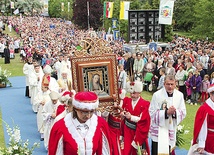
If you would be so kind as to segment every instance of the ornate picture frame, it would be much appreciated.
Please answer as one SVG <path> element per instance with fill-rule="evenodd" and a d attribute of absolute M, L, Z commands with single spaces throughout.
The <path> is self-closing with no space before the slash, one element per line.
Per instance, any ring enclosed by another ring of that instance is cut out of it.
<path fill-rule="evenodd" d="M 72 77 L 73 81 L 73 88 L 76 92 L 83 91 L 92 91 L 96 93 L 98 95 L 100 103 L 99 108 L 105 108 L 108 106 L 110 107 L 113 103 L 114 102 L 119 102 L 118 91 L 117 72 L 116 55 L 112 54 L 108 54 L 110 55 L 100 56 L 75 57 L 71 58 Z"/>

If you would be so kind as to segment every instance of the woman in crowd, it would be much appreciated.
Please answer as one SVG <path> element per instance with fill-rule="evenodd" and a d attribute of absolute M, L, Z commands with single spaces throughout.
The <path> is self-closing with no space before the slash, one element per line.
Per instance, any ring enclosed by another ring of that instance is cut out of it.
<path fill-rule="evenodd" d="M 184 97 L 185 100 L 187 95 L 186 96 L 186 92 L 185 79 L 186 71 L 185 71 L 183 66 L 181 65 L 179 68 L 179 69 L 176 74 L 175 77 L 177 84 L 177 86 L 180 92 L 181 91 L 183 93 Z"/>
<path fill-rule="evenodd" d="M 175 68 L 173 67 L 173 63 L 175 63 L 171 60 L 169 60 L 166 68 L 166 75 L 175 75 L 176 71 L 175 73 Z"/>
<path fill-rule="evenodd" d="M 190 84 L 190 86 L 192 90 L 191 99 L 191 103 L 189 104 L 193 105 L 194 103 L 196 106 L 198 101 L 200 89 L 202 80 L 199 74 L 200 74 L 198 70 L 195 70 L 194 74 L 191 79 Z"/>

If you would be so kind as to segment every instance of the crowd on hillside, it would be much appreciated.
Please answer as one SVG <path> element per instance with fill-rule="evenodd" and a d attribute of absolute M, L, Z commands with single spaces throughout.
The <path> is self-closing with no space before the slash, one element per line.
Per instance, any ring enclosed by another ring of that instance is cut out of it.
<path fill-rule="evenodd" d="M 72 111 L 72 103 L 71 99 L 77 92 L 73 91 L 70 57 L 72 57 L 74 52 L 78 50 L 79 42 L 84 38 L 91 37 L 90 30 L 80 30 L 72 23 L 61 19 L 38 17 L 8 17 L 6 23 L 7 29 L 13 28 L 20 37 L 12 37 L 2 34 L 0 41 L 0 53 L 7 47 L 11 53 L 20 53 L 20 61 L 24 62 L 23 72 L 26 76 L 26 96 L 30 98 L 33 110 L 37 115 L 38 130 L 41 134 L 41 140 L 44 140 L 45 147 L 48 149 L 49 138 L 52 126 L 59 120 L 65 117 L 66 113 Z M 118 68 L 118 85 L 121 90 L 126 89 L 128 80 L 134 79 L 141 82 L 144 86 L 145 90 L 152 91 L 160 90 L 164 87 L 165 77 L 174 76 L 177 88 L 183 95 L 185 100 L 192 105 L 203 104 L 209 97 L 207 90 L 214 82 L 214 44 L 206 40 L 198 40 L 194 42 L 187 38 L 179 36 L 174 36 L 172 41 L 168 43 L 166 48 L 157 47 L 157 50 L 152 49 L 131 53 L 124 51 L 123 46 L 125 41 L 121 39 L 116 41 L 110 40 L 106 46 L 110 47 L 117 56 Z M 105 31 L 96 32 L 97 37 L 105 39 Z M 94 91 L 102 91 L 102 87 L 99 83 Z M 140 92 L 141 89 L 136 86 L 136 92 Z M 92 113 L 93 107 L 90 111 L 85 113 Z M 124 117 L 129 117 L 124 112 Z M 76 107 L 77 115 L 79 109 Z M 97 76 L 97 83 L 100 77 Z M 138 118 L 133 119 L 138 122 Z M 75 100 L 76 104 L 81 107 Z M 127 122 L 133 125 L 132 122 Z"/>

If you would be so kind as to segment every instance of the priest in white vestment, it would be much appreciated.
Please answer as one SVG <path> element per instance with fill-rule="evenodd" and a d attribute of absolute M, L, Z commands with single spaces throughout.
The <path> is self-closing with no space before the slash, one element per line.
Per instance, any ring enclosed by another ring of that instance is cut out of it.
<path fill-rule="evenodd" d="M 174 76 L 172 75 L 166 75 L 164 81 L 164 87 L 153 94 L 152 101 L 151 99 L 149 110 L 150 115 L 151 119 L 150 134 L 152 141 L 151 155 L 157 155 L 162 154 L 167 155 L 171 155 L 172 151 L 174 151 L 175 146 L 176 142 L 176 129 L 177 127 L 186 116 L 186 108 L 183 95 L 181 92 L 176 89 L 175 90 L 176 85 L 176 81 Z"/>

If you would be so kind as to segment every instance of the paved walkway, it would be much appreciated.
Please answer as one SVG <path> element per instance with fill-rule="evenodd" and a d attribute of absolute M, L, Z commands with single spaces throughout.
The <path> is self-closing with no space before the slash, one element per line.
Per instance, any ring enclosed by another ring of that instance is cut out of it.
<path fill-rule="evenodd" d="M 0 91 L 0 105 L 2 113 L 2 119 L 5 121 L 12 127 L 14 121 L 14 124 L 19 126 L 21 131 L 21 136 L 24 141 L 28 139 L 31 145 L 35 142 L 39 142 L 40 144 L 40 148 L 36 148 L 33 154 L 34 155 L 46 155 L 47 151 L 45 150 L 43 142 L 40 141 L 40 135 L 37 130 L 36 119 L 36 114 L 32 111 L 32 107 L 30 103 L 30 99 L 25 97 L 24 95 L 25 91 L 25 77 L 21 76 L 19 77 L 11 77 L 10 80 L 13 86 L 14 87 L 1 88 Z M 187 154 L 187 150 L 176 148 L 176 155 L 185 155 Z M 8 137 L 4 124 L 4 128 L 5 142 L 8 143 L 9 137 Z"/>

